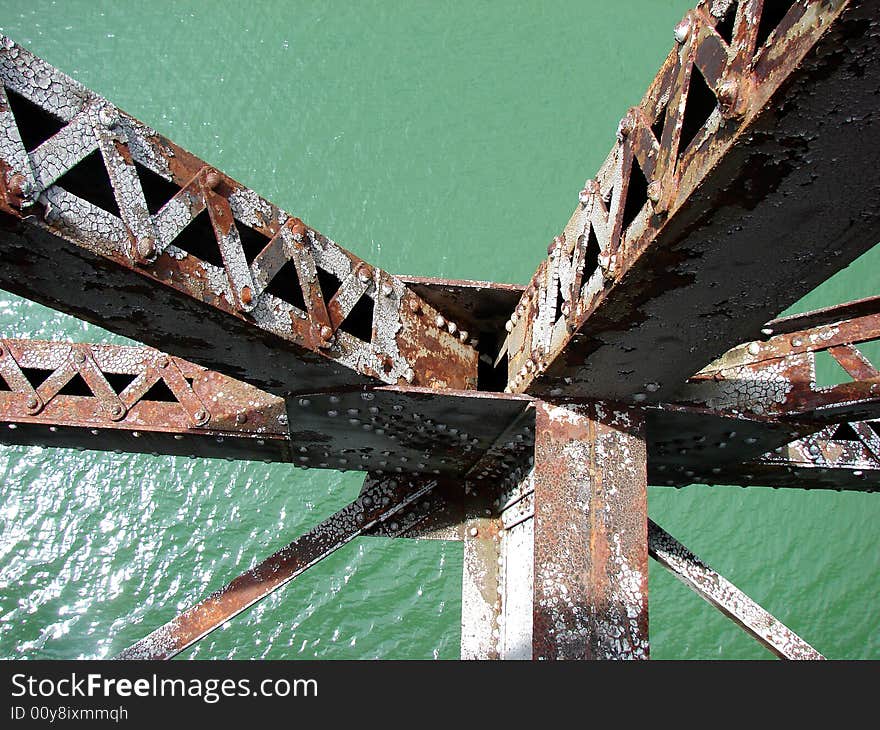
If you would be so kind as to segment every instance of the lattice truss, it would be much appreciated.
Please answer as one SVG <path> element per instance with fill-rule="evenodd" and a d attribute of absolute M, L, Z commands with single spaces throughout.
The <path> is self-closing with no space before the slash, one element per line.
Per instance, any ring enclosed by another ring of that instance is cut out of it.
<path fill-rule="evenodd" d="M 527 287 L 392 276 L 376 269 L 4 37 L 0 51 L 0 285 L 146 343 L 144 347 L 0 339 L 0 433 L 5 443 L 263 460 L 369 473 L 359 499 L 119 655 L 124 658 L 173 656 L 360 534 L 457 539 L 464 542 L 462 656 L 469 658 L 647 658 L 647 561 L 649 554 L 781 658 L 821 658 L 820 654 L 647 518 L 646 485 L 725 484 L 874 491 L 880 481 L 880 372 L 860 348 L 880 338 L 880 296 L 801 315 L 771 319 L 880 239 L 876 95 L 880 86 L 878 2 L 708 0 L 687 14 L 675 30 L 675 46 L 642 101 L 624 115 L 607 161 L 580 192 L 576 209 Z M 849 381 L 824 388 L 816 381 L 816 357 L 833 357 Z"/>

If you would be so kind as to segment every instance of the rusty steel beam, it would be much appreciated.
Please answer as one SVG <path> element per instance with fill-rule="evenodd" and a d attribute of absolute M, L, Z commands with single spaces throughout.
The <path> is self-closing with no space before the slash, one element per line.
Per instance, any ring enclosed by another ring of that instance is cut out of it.
<path fill-rule="evenodd" d="M 781 659 L 798 660 L 821 660 L 825 657 L 699 558 L 650 519 L 648 525 L 648 542 L 650 555 L 698 595 L 727 616 L 765 647 Z"/>
<path fill-rule="evenodd" d="M 290 462 L 292 455 L 284 401 L 257 388 L 151 348 L 128 346 L 79 344 L 0 338 L 0 442 L 117 451 Z"/>
<path fill-rule="evenodd" d="M 704 0 L 675 29 L 677 43 L 639 105 L 629 111 L 618 126 L 618 141 L 596 177 L 585 185 L 572 218 L 554 242 L 508 322 L 509 334 L 501 355 L 508 355 L 509 390 L 562 397 L 585 397 L 649 403 L 672 400 L 671 395 L 701 365 L 713 360 L 880 240 L 880 211 L 877 207 L 880 121 L 874 104 L 880 77 L 880 47 L 876 42 L 878 1 L 806 0 L 795 2 Z"/>
<path fill-rule="evenodd" d="M 582 405 L 556 405 L 540 402 L 537 407 L 534 476 L 534 576 L 532 657 L 536 659 L 638 659 L 648 658 L 646 453 L 643 418 L 639 412 L 601 402 Z"/>
<path fill-rule="evenodd" d="M 118 451 L 291 462 L 299 467 L 463 477 L 486 457 L 499 471 L 514 452 L 529 448 L 531 433 L 508 430 L 521 421 L 531 399 L 522 396 L 446 390 L 396 386 L 311 393 L 285 400 L 185 360 L 146 347 L 78 344 L 0 338 L 0 443 L 52 446 Z"/>
<path fill-rule="evenodd" d="M 857 345 L 880 340 L 880 299 L 871 299 L 790 318 L 780 324 L 770 323 L 762 330 L 765 338 L 741 344 L 726 353 L 690 378 L 687 385 L 677 393 L 679 402 L 703 405 L 723 412 L 765 415 L 782 420 L 822 422 L 842 422 L 864 420 L 880 417 L 880 372 L 859 349 Z M 851 380 L 835 386 L 819 386 L 816 381 L 816 354 L 826 352 L 842 367 Z M 774 326 L 785 330 L 777 335 Z M 857 306 L 860 312 L 852 315 Z"/>
<path fill-rule="evenodd" d="M 227 621 L 246 610 L 361 534 L 378 524 L 390 520 L 397 512 L 427 495 L 437 484 L 436 480 L 412 478 L 396 478 L 368 475 L 363 490 L 357 499 L 253 568 L 245 572 L 198 604 L 185 611 L 117 655 L 115 659 L 136 660 L 169 659 L 191 646 Z"/>
<path fill-rule="evenodd" d="M 189 153 L 5 37 L 0 37 L 0 242 L 0 285 L 4 288 L 282 395 L 316 389 L 381 383 L 468 389 L 476 386 L 477 354 L 457 325 L 395 278 L 358 258 L 307 225 Z"/>

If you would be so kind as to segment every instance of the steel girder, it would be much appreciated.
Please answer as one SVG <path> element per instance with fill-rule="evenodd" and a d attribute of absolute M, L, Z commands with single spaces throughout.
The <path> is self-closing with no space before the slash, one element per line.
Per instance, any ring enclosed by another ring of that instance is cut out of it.
<path fill-rule="evenodd" d="M 617 143 L 593 180 L 587 181 L 573 215 L 548 252 L 507 323 L 508 389 L 545 396 L 588 397 L 650 403 L 668 400 L 695 370 L 722 354 L 880 240 L 878 119 L 875 101 L 880 75 L 876 1 L 786 2 L 721 0 L 701 3 L 675 28 L 676 44 L 642 101 L 619 122 Z"/>

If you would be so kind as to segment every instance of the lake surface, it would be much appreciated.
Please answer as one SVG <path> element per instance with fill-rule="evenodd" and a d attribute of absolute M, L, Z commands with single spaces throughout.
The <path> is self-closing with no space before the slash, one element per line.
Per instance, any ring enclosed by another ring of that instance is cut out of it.
<path fill-rule="evenodd" d="M 618 120 L 640 97 L 673 44 L 672 29 L 690 4 L 680 1 L 529 3 L 416 2 L 394 3 L 32 2 L 0 2 L 2 31 L 204 159 L 216 165 L 365 259 L 395 273 L 526 282 L 577 202 L 577 192 L 609 151 Z M 347 503 L 358 491 L 362 476 L 253 463 L 0 446 L 0 656 L 42 658 L 106 657 L 114 654 Z M 876 596 L 880 587 L 880 552 L 875 547 L 880 495 L 693 485 L 685 489 L 649 488 L 650 516 L 829 657 L 880 657 Z M 360 538 L 183 655 L 201 658 L 458 658 L 462 547 L 454 543 Z M 658 658 L 767 658 L 771 655 L 653 562 L 650 574 L 651 655 Z M 0 291 L 0 331 L 4 336 L 123 343 L 128 340 Z M 873 251 L 794 307 L 802 310 L 878 293 L 880 256 Z"/>

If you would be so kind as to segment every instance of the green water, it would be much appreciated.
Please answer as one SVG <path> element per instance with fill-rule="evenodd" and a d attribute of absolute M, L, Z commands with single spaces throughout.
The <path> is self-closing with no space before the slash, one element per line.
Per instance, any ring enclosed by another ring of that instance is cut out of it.
<path fill-rule="evenodd" d="M 338 2 L 0 2 L 2 31 L 361 256 L 393 272 L 526 282 L 577 201 L 577 192 L 611 148 L 617 120 L 639 98 L 672 44 L 672 29 L 689 5 L 685 0 L 608 3 Z M 345 504 L 359 490 L 359 476 L 260 464 L 0 446 L 0 657 L 64 658 L 110 656 Z M 880 495 L 696 486 L 680 490 L 650 488 L 650 515 L 830 657 L 880 657 L 875 601 L 880 583 L 880 559 L 873 529 L 880 518 Z M 187 653 L 190 657 L 351 658 L 455 658 L 458 654 L 462 549 L 454 543 L 393 541 L 362 537 Z M 769 658 L 769 654 L 652 562 L 650 605 L 652 655 L 659 658 Z M 6 336 L 124 342 L 112 334 L 0 292 L 0 331 Z M 800 310 L 878 292 L 878 255 L 873 252 L 798 305 Z"/>

